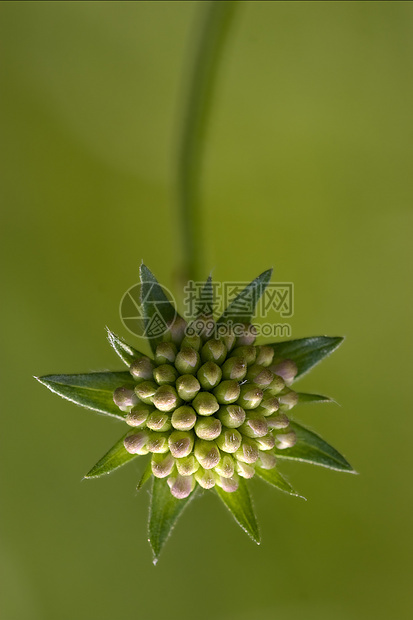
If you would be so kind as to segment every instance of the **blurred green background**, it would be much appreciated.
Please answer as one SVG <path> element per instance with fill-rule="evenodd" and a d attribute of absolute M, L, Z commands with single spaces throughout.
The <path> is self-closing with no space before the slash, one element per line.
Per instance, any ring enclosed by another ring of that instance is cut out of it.
<path fill-rule="evenodd" d="M 157 567 L 153 567 L 146 532 L 148 494 L 134 492 L 141 465 L 134 463 L 105 479 L 81 482 L 82 476 L 124 431 L 121 424 L 83 410 L 49 393 L 31 375 L 121 368 L 105 339 L 104 325 L 128 338 L 117 313 L 124 290 L 135 283 L 141 259 L 172 289 L 180 257 L 175 194 L 177 140 L 182 113 L 184 74 L 190 63 L 201 2 L 4 2 L 0 3 L 2 155 L 2 382 L 0 580 L 1 620 L 149 618 L 328 620 L 410 618 L 412 611 L 412 412 L 411 408 L 412 338 L 412 276 L 413 10 L 412 2 L 244 2 L 239 6 L 221 64 L 205 156 L 202 203 L 208 252 L 204 268 L 218 280 L 248 280 L 272 265 L 276 281 L 294 281 L 296 311 L 292 321 L 293 337 L 327 334 L 348 337 L 341 349 L 300 382 L 301 389 L 330 394 L 342 405 L 307 405 L 294 416 L 320 433 L 347 457 L 361 475 L 353 476 L 288 462 L 281 469 L 309 502 L 286 496 L 253 480 L 255 503 L 261 524 L 263 544 L 258 548 L 238 529 L 212 493 L 193 503 L 177 526 Z"/>

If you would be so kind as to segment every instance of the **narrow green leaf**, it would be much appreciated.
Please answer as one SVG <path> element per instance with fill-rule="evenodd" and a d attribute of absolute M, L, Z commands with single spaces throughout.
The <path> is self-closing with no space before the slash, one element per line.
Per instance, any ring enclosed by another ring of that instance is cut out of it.
<path fill-rule="evenodd" d="M 238 490 L 234 492 L 227 492 L 215 485 L 215 489 L 219 497 L 230 512 L 240 527 L 258 544 L 260 544 L 260 537 L 258 525 L 251 499 L 248 489 L 247 484 L 243 478 L 240 478 Z"/>
<path fill-rule="evenodd" d="M 212 316 L 213 314 L 214 302 L 212 282 L 211 274 L 207 279 L 202 289 L 200 289 L 198 297 L 195 308 L 195 320 L 200 316 Z"/>
<path fill-rule="evenodd" d="M 252 319 L 254 315 L 256 306 L 258 302 L 265 290 L 272 276 L 272 268 L 262 273 L 237 295 L 225 310 L 218 322 L 219 323 L 226 322 L 231 320 L 235 323 L 249 323 Z"/>
<path fill-rule="evenodd" d="M 148 527 L 149 541 L 153 552 L 154 558 L 153 563 L 156 564 L 159 558 L 161 552 L 176 522 L 189 502 L 193 499 L 197 492 L 197 488 L 185 499 L 177 499 L 171 493 L 166 480 L 153 477 L 153 481 L 149 512 L 149 520 Z"/>
<path fill-rule="evenodd" d="M 114 403 L 112 395 L 115 389 L 123 385 L 129 385 L 133 387 L 134 383 L 129 372 L 98 372 L 96 373 L 61 375 L 51 375 L 35 378 L 53 392 L 68 400 L 88 409 L 123 420 L 125 416 Z"/>
<path fill-rule="evenodd" d="M 268 483 L 282 491 L 294 496 L 306 499 L 295 492 L 293 488 L 281 474 L 277 468 L 269 469 L 263 469 L 255 466 L 255 471 L 258 476 Z"/>
<path fill-rule="evenodd" d="M 317 364 L 325 357 L 331 354 L 342 342 L 345 339 L 341 337 L 331 337 L 322 336 L 318 337 L 314 337 L 298 339 L 276 343 L 268 345 L 273 347 L 275 355 L 273 360 L 284 359 L 292 359 L 297 364 L 298 370 L 297 378 L 308 372 L 311 368 Z"/>
<path fill-rule="evenodd" d="M 126 433 L 95 465 L 83 478 L 88 479 L 99 477 L 103 475 L 108 474 L 137 457 L 139 455 L 131 454 L 125 449 L 123 441 L 125 437 L 128 433 Z"/>
<path fill-rule="evenodd" d="M 143 472 L 140 480 L 137 486 L 137 491 L 141 490 L 141 489 L 151 477 L 152 476 L 151 459 L 149 459 L 148 463 L 147 463 Z"/>
<path fill-rule="evenodd" d="M 303 403 L 320 402 L 335 402 L 334 400 L 326 396 L 316 394 L 297 392 L 299 398 L 298 403 L 299 404 Z"/>
<path fill-rule="evenodd" d="M 342 455 L 319 436 L 310 430 L 295 422 L 290 422 L 290 426 L 295 432 L 297 436 L 297 442 L 293 447 L 281 450 L 275 448 L 275 453 L 278 459 L 296 460 L 322 466 L 330 469 L 352 473 L 357 473 Z"/>
<path fill-rule="evenodd" d="M 154 352 L 158 344 L 162 341 L 167 325 L 171 325 L 178 315 L 175 309 L 166 295 L 163 288 L 149 269 L 143 263 L 140 268 L 140 278 L 142 287 L 141 292 L 141 299 L 145 321 L 145 327 L 146 333 L 151 337 L 147 337 Z M 159 330 L 156 328 L 160 326 Z"/>
<path fill-rule="evenodd" d="M 125 342 L 125 341 L 109 330 L 109 328 L 106 328 L 108 333 L 108 340 L 110 344 L 115 351 L 124 363 L 129 367 L 134 360 L 144 357 L 144 355 Z"/>

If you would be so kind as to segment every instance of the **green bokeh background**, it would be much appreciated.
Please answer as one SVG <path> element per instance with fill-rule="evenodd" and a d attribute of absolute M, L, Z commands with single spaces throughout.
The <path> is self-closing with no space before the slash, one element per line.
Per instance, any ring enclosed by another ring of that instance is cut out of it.
<path fill-rule="evenodd" d="M 104 325 L 126 337 L 117 309 L 123 292 L 137 281 L 138 265 L 143 258 L 162 282 L 173 289 L 180 257 L 175 194 L 177 139 L 182 112 L 184 73 L 190 63 L 201 2 L 4 2 L 0 3 L 2 155 L 2 382 L 0 578 L 1 620 L 79 620 L 123 618 L 157 618 L 325 620 L 408 619 L 412 612 L 412 420 L 411 397 L 412 351 L 412 276 L 413 10 L 412 2 L 244 2 L 240 4 L 221 65 L 205 155 L 202 202 L 208 252 L 204 268 L 218 280 L 247 280 L 273 265 L 276 280 L 294 282 L 296 313 L 291 321 L 293 337 L 327 334 L 348 337 L 341 349 L 300 382 L 302 389 L 330 394 L 342 405 L 310 405 L 297 411 L 296 418 L 315 429 L 343 453 L 361 474 L 353 476 L 288 462 L 281 469 L 309 502 L 291 498 L 253 480 L 255 503 L 261 524 L 263 544 L 258 548 L 238 529 L 212 493 L 193 503 L 179 522 L 156 569 L 152 564 L 146 532 L 148 494 L 134 492 L 141 465 L 134 463 L 105 479 L 81 482 L 81 478 L 123 431 L 122 425 L 79 408 L 47 392 L 30 375 L 121 368 L 105 340 Z"/>

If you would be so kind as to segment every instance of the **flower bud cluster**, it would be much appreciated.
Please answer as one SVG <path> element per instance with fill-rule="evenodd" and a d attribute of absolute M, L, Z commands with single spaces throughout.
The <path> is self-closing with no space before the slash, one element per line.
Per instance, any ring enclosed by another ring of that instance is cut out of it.
<path fill-rule="evenodd" d="M 132 428 L 123 442 L 128 453 L 143 455 L 151 453 L 151 465 L 153 476 L 166 479 L 172 494 L 177 498 L 186 498 L 198 483 L 205 490 L 217 485 L 229 493 L 238 489 L 238 477 L 253 478 L 256 466 L 271 470 L 276 464 L 274 448 L 283 449 L 292 447 L 297 439 L 291 429 L 287 413 L 298 402 L 298 395 L 289 387 L 297 374 L 297 366 L 291 359 L 275 360 L 273 347 L 255 345 L 254 331 L 250 325 L 245 325 L 245 335 L 235 337 L 215 338 L 214 334 L 206 331 L 193 335 L 185 335 L 185 326 L 176 321 L 168 333 L 170 339 L 158 345 L 153 359 L 142 357 L 134 361 L 130 367 L 130 372 L 136 384 L 133 389 L 127 386 L 117 388 L 113 396 L 114 402 L 126 415 L 126 422 Z"/>

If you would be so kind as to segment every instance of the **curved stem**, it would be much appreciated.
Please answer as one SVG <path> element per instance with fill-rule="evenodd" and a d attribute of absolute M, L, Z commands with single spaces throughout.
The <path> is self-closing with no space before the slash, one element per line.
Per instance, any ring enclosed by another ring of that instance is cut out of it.
<path fill-rule="evenodd" d="M 184 254 L 183 261 L 183 280 L 198 280 L 206 275 L 202 272 L 204 261 L 204 245 L 202 219 L 200 211 L 200 182 L 202 161 L 208 120 L 210 113 L 219 62 L 235 9 L 238 1 L 212 0 L 202 4 L 204 13 L 189 81 L 181 138 L 178 175 L 178 187 L 181 239 Z"/>

